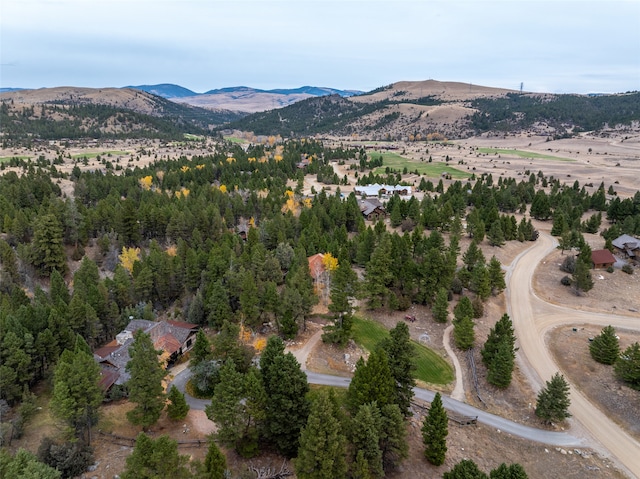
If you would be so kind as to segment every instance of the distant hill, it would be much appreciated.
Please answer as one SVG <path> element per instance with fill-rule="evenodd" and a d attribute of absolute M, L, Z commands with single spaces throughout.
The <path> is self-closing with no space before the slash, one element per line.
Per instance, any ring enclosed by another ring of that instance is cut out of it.
<path fill-rule="evenodd" d="M 324 87 L 305 86 L 293 89 L 283 89 L 263 90 L 245 86 L 238 86 L 211 90 L 194 96 L 171 98 L 175 102 L 185 103 L 205 108 L 218 108 L 250 113 L 282 108 L 308 98 L 332 95 L 338 95 L 342 97 L 349 97 L 363 92 L 352 90 L 341 90 Z"/>
<path fill-rule="evenodd" d="M 199 135 L 209 133 L 211 128 L 239 118 L 237 113 L 219 110 L 215 111 L 176 103 L 156 95 L 133 89 L 111 88 L 96 89 L 69 87 L 58 87 L 33 90 L 22 90 L 0 93 L 2 130 L 3 137 L 18 140 L 22 138 L 56 139 L 67 138 L 150 138 L 177 139 L 188 133 Z"/>
<path fill-rule="evenodd" d="M 281 89 L 265 90 L 244 86 L 227 87 L 209 90 L 203 93 L 198 93 L 176 84 L 163 83 L 165 84 L 141 85 L 123 87 L 122 90 L 133 89 L 141 91 L 176 102 L 215 111 L 228 110 L 238 116 L 243 116 L 250 113 L 284 107 L 307 98 L 324 96 L 337 94 L 342 97 L 349 97 L 363 93 L 357 90 L 343 90 L 325 87 L 305 86 L 293 89 Z M 20 88 L 2 88 L 0 93 L 23 90 Z M 98 91 L 113 90 L 109 88 Z"/>
<path fill-rule="evenodd" d="M 158 84 L 156 85 L 146 85 L 130 86 L 124 87 L 140 90 L 168 99 L 196 96 L 198 94 L 188 89 L 178 85 L 172 84 Z"/>
<path fill-rule="evenodd" d="M 278 134 L 285 136 L 334 135 L 338 136 L 353 135 L 379 140 L 413 137 L 459 138 L 491 132 L 528 132 L 558 138 L 574 135 L 582 131 L 595 130 L 640 122 L 640 93 L 632 93 L 591 97 L 584 95 L 562 95 L 531 93 L 460 83 L 429 80 L 420 82 L 398 82 L 361 95 L 345 98 L 334 96 L 310 98 L 283 108 L 249 115 L 224 127 L 254 132 L 256 134 Z"/>

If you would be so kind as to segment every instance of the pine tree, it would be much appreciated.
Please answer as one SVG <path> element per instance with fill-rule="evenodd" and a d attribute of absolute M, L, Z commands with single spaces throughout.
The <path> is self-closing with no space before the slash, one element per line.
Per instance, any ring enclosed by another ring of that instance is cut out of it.
<path fill-rule="evenodd" d="M 169 403 L 167 406 L 167 413 L 169 418 L 175 420 L 180 420 L 184 419 L 187 415 L 190 408 L 186 401 L 184 394 L 179 391 L 175 385 L 171 386 L 168 396 Z"/>
<path fill-rule="evenodd" d="M 492 294 L 498 294 L 503 291 L 506 287 L 505 278 L 505 273 L 502 269 L 500 261 L 493 255 L 488 266 L 489 278 L 489 282 L 491 289 Z"/>
<path fill-rule="evenodd" d="M 416 384 L 413 375 L 416 368 L 414 361 L 415 349 L 411 341 L 408 325 L 403 322 L 399 322 L 394 328 L 390 330 L 390 336 L 379 344 L 387 353 L 389 368 L 393 379 L 395 383 L 395 397 L 393 401 L 400 409 L 402 415 L 406 417 L 410 415 L 410 404 L 414 395 L 413 390 Z"/>
<path fill-rule="evenodd" d="M 264 425 L 266 414 L 267 397 L 262 380 L 261 371 L 252 366 L 244 376 L 243 387 L 242 416 L 243 416 L 243 426 L 242 435 L 238 452 L 244 457 L 255 457 L 259 452 L 259 434 Z"/>
<path fill-rule="evenodd" d="M 355 458 L 352 464 L 351 469 L 351 477 L 354 479 L 372 479 L 369 463 L 365 456 L 365 450 L 358 450 Z"/>
<path fill-rule="evenodd" d="M 472 303 L 470 299 L 466 295 L 460 299 L 460 300 L 456 306 L 455 306 L 453 311 L 455 320 L 459 320 L 465 317 L 468 318 L 472 318 L 474 313 Z"/>
<path fill-rule="evenodd" d="M 453 334 L 455 343 L 458 348 L 462 350 L 466 350 L 470 349 L 474 346 L 475 340 L 474 321 L 469 317 L 466 316 L 461 319 L 453 321 L 454 329 Z"/>
<path fill-rule="evenodd" d="M 54 416 L 66 422 L 76 436 L 84 440 L 87 444 L 91 444 L 91 427 L 97 423 L 99 408 L 103 399 L 103 392 L 99 385 L 100 373 L 100 368 L 94 359 L 87 345 L 81 337 L 77 337 L 74 351 L 66 350 L 62 353 L 54 372 L 54 380 L 53 393 L 50 405 Z"/>
<path fill-rule="evenodd" d="M 347 392 L 346 401 L 347 407 L 353 416 L 356 414 L 360 406 L 375 401 L 379 407 L 393 402 L 395 398 L 395 383 L 389 365 L 387 353 L 381 348 L 373 352 L 365 363 L 362 357 L 357 362 L 353 378 L 350 384 Z"/>
<path fill-rule="evenodd" d="M 222 361 L 230 360 L 234 362 L 237 371 L 241 373 L 248 371 L 253 355 L 253 349 L 242 344 L 239 338 L 241 329 L 239 325 L 225 320 L 219 333 L 214 337 L 212 342 L 214 359 Z"/>
<path fill-rule="evenodd" d="M 213 356 L 211 349 L 211 344 L 203 330 L 199 330 L 196 335 L 196 339 L 193 347 L 190 353 L 190 367 L 194 367 L 203 362 L 211 360 Z"/>
<path fill-rule="evenodd" d="M 380 408 L 380 422 L 379 435 L 380 445 L 385 473 L 388 473 L 398 468 L 401 462 L 408 457 L 408 449 L 407 434 L 405 418 L 397 404 L 390 404 Z"/>
<path fill-rule="evenodd" d="M 36 479 L 61 479 L 61 472 L 54 468 L 44 463 L 39 461 L 35 455 L 25 449 L 21 448 L 12 456 L 5 447 L 0 450 L 0 475 L 5 478 Z"/>
<path fill-rule="evenodd" d="M 266 421 L 265 426 L 268 439 L 274 444 L 279 452 L 288 457 L 292 457 L 297 453 L 301 429 L 307 422 L 309 407 L 306 395 L 309 390 L 306 374 L 300 369 L 300 365 L 291 353 L 277 355 L 267 371 L 262 371 L 263 375 L 264 388 L 267 396 L 266 409 Z"/>
<path fill-rule="evenodd" d="M 131 375 L 127 385 L 130 401 L 137 405 L 127 413 L 127 420 L 136 425 L 142 425 L 144 430 L 154 424 L 159 418 L 165 404 L 165 398 L 162 381 L 166 374 L 158 359 L 158 351 L 156 351 L 149 335 L 141 330 L 134 332 L 134 341 L 129 350 L 130 359 L 126 366 L 126 370 Z"/>
<path fill-rule="evenodd" d="M 569 227 L 567 223 L 565 215 L 561 211 L 556 211 L 553 215 L 553 223 L 552 228 L 550 234 L 553 236 L 562 236 L 565 232 L 569 230 Z"/>
<path fill-rule="evenodd" d="M 505 243 L 505 237 L 503 229 L 501 223 L 498 221 L 494 221 L 491 225 L 487 234 L 487 238 L 491 246 L 495 246 L 502 247 Z"/>
<path fill-rule="evenodd" d="M 425 448 L 424 453 L 426 459 L 432 464 L 438 466 L 443 464 L 445 460 L 447 451 L 446 438 L 448 434 L 448 417 L 442 403 L 440 393 L 436 393 L 429 410 L 423 421 L 422 429 L 423 443 Z"/>
<path fill-rule="evenodd" d="M 488 479 L 488 476 L 478 468 L 477 464 L 473 460 L 464 459 L 458 463 L 449 471 L 443 474 L 443 479 Z"/>
<path fill-rule="evenodd" d="M 512 322 L 508 314 L 506 312 L 495 325 L 490 331 L 486 341 L 481 351 L 482 360 L 484 365 L 489 368 L 492 363 L 500 344 L 504 342 L 510 346 L 513 359 L 515 359 L 515 345 L 516 337 Z"/>
<path fill-rule="evenodd" d="M 272 335 L 267 339 L 267 343 L 260 357 L 260 368 L 263 378 L 269 377 L 275 360 L 278 357 L 284 354 L 285 345 L 282 339 L 276 335 Z"/>
<path fill-rule="evenodd" d="M 545 221 L 551 217 L 551 212 L 550 201 L 548 196 L 544 190 L 538 190 L 532 201 L 530 212 L 531 216 L 536 219 Z"/>
<path fill-rule="evenodd" d="M 559 422 L 571 416 L 568 410 L 570 404 L 569 391 L 569 386 L 563 376 L 557 373 L 550 380 L 546 382 L 546 387 L 541 390 L 537 398 L 537 404 L 535 414 L 542 419 L 548 422 Z"/>
<path fill-rule="evenodd" d="M 472 271 L 470 280 L 469 289 L 474 292 L 484 301 L 490 296 L 492 291 L 490 277 L 487 267 L 483 264 L 478 264 Z"/>
<path fill-rule="evenodd" d="M 51 274 L 50 279 L 50 285 L 49 296 L 53 305 L 57 305 L 59 301 L 60 301 L 66 305 L 68 305 L 70 301 L 70 294 L 64 279 L 58 270 L 54 269 Z"/>
<path fill-rule="evenodd" d="M 448 309 L 449 305 L 448 300 L 448 293 L 446 289 L 440 288 L 437 295 L 432 309 L 432 313 L 435 321 L 441 323 L 446 323 L 448 320 Z"/>
<path fill-rule="evenodd" d="M 637 390 L 640 390 L 640 344 L 636 342 L 623 351 L 617 360 L 614 365 L 614 370 L 617 377 L 626 383 L 630 387 Z"/>
<path fill-rule="evenodd" d="M 176 441 L 164 435 L 154 440 L 142 432 L 138 436 L 132 453 L 127 457 L 125 471 L 121 474 L 122 479 L 155 479 L 160 478 L 187 479 L 192 477 L 186 466 L 190 456 L 183 455 L 179 455 Z"/>
<path fill-rule="evenodd" d="M 207 454 L 204 461 L 202 479 L 225 479 L 225 473 L 227 465 L 225 455 L 220 450 L 214 441 L 210 438 Z"/>
<path fill-rule="evenodd" d="M 362 459 L 360 466 L 366 461 L 368 468 L 368 473 L 371 478 L 380 478 L 384 477 L 382 452 L 379 445 L 380 413 L 375 403 L 364 404 L 359 407 L 353 419 L 351 426 L 351 440 L 355 451 L 362 452 Z"/>
<path fill-rule="evenodd" d="M 619 341 L 616 335 L 615 329 L 610 325 L 602 329 L 601 333 L 593 339 L 589 346 L 590 354 L 594 360 L 602 364 L 613 365 L 619 357 L 620 352 Z"/>
<path fill-rule="evenodd" d="M 42 276 L 47 276 L 54 270 L 60 271 L 63 275 L 67 272 L 66 257 L 64 250 L 62 228 L 56 216 L 52 214 L 45 214 L 37 217 L 34 224 L 34 232 L 32 244 L 32 263 Z"/>
<path fill-rule="evenodd" d="M 227 360 L 220 369 L 220 381 L 216 386 L 213 400 L 205 409 L 207 417 L 215 423 L 217 427 L 216 438 L 224 445 L 228 447 L 238 448 L 243 430 L 243 423 L 242 406 L 241 402 L 243 398 L 243 375 L 237 371 L 233 361 Z"/>
<path fill-rule="evenodd" d="M 331 301 L 328 308 L 334 317 L 334 324 L 324 328 L 326 332 L 322 336 L 323 341 L 338 344 L 343 347 L 347 344 L 352 335 L 353 319 L 353 307 L 351 303 L 352 299 L 356 297 L 358 281 L 356 273 L 352 269 L 347 257 L 340 257 L 337 268 L 332 272 L 331 291 L 330 297 Z"/>
<path fill-rule="evenodd" d="M 379 308 L 385 305 L 389 294 L 388 288 L 391 284 L 393 280 L 392 265 L 392 251 L 391 236 L 386 233 L 381 236 L 380 242 L 373 252 L 370 260 L 367 264 L 365 270 L 365 282 L 364 289 L 366 293 L 368 301 L 368 308 L 373 309 Z"/>
<path fill-rule="evenodd" d="M 489 479 L 528 479 L 528 475 L 526 473 L 524 469 L 520 464 L 516 463 L 508 465 L 508 467 L 505 463 L 501 463 L 497 468 L 490 471 Z"/>
<path fill-rule="evenodd" d="M 498 347 L 493 356 L 492 361 L 488 369 L 487 380 L 489 383 L 501 389 L 507 388 L 511 382 L 514 365 L 513 349 L 508 342 L 503 341 L 498 344 Z"/>
<path fill-rule="evenodd" d="M 312 405 L 307 423 L 301 433 L 297 459 L 294 461 L 297 477 L 301 479 L 329 479 L 345 477 L 347 472 L 346 453 L 346 438 L 343 432 L 339 419 L 334 416 L 332 404 L 327 393 L 321 391 Z"/>
<path fill-rule="evenodd" d="M 574 289 L 576 294 L 579 295 L 583 292 L 587 292 L 592 289 L 594 285 L 590 270 L 591 268 L 591 249 L 587 243 L 583 241 L 576 263 L 575 270 L 572 276 Z"/>

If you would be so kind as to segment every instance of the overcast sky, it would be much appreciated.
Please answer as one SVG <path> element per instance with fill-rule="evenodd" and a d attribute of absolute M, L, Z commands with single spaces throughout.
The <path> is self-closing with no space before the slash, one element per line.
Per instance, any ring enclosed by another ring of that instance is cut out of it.
<path fill-rule="evenodd" d="M 453 81 L 517 89 L 522 81 L 526 91 L 563 93 L 620 92 L 640 89 L 640 0 L 552 0 L 548 1 L 506 0 L 433 1 L 429 0 L 343 0 L 339 1 L 305 0 L 272 1 L 268 0 L 0 0 L 1 87 L 37 88 L 59 86 L 112 87 L 147 84 L 175 83 L 200 93 L 210 89 L 243 85 L 266 89 L 309 85 L 368 91 L 400 80 L 428 80 Z"/>

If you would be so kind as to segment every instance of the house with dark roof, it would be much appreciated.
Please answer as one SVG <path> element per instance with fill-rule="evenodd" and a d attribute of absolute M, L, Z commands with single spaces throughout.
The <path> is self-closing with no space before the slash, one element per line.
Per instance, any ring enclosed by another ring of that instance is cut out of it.
<path fill-rule="evenodd" d="M 612 241 L 612 245 L 616 248 L 621 252 L 626 254 L 630 258 L 634 258 L 638 254 L 640 254 L 640 239 L 624 234 Z"/>
<path fill-rule="evenodd" d="M 386 211 L 383 204 L 376 198 L 367 198 L 367 199 L 359 201 L 359 207 L 361 212 L 366 219 L 374 221 L 385 217 Z"/>
<path fill-rule="evenodd" d="M 102 367 L 100 385 L 105 391 L 115 384 L 123 384 L 128 381 L 129 375 L 126 371 L 126 365 L 130 359 L 129 350 L 134 340 L 134 333 L 139 330 L 149 334 L 155 348 L 161 352 L 159 358 L 166 368 L 175 363 L 179 357 L 192 349 L 195 342 L 195 337 L 199 328 L 197 324 L 175 321 L 162 321 L 132 320 L 122 332 L 118 334 L 113 341 L 94 351 L 94 358 Z"/>
<path fill-rule="evenodd" d="M 605 269 L 613 265 L 616 261 L 615 256 L 607 249 L 603 249 L 599 250 L 593 250 L 591 256 L 592 264 L 595 269 Z"/>

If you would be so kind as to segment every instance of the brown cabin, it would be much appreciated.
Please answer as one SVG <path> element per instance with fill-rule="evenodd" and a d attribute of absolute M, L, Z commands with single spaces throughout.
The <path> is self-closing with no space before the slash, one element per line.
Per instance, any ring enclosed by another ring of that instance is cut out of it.
<path fill-rule="evenodd" d="M 592 251 L 591 257 L 593 266 L 596 269 L 605 269 L 613 265 L 616 261 L 615 256 L 607 249 L 603 249 L 601 250 L 596 250 Z"/>

